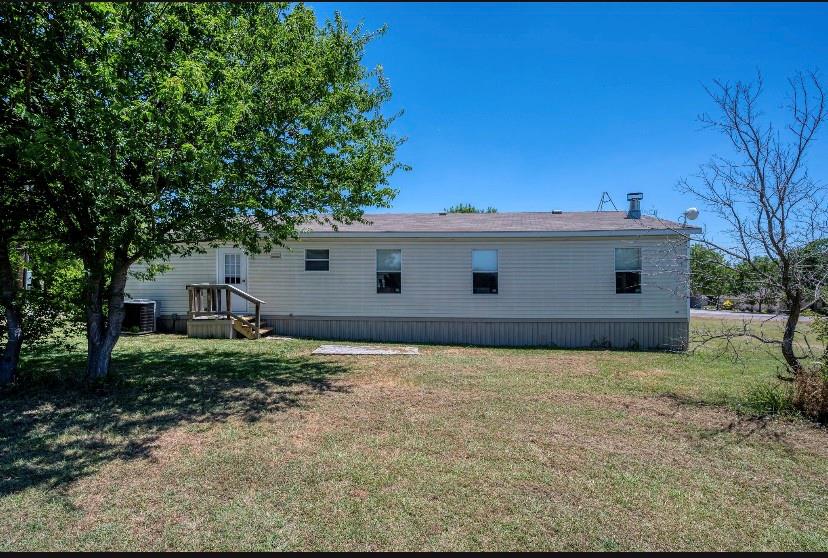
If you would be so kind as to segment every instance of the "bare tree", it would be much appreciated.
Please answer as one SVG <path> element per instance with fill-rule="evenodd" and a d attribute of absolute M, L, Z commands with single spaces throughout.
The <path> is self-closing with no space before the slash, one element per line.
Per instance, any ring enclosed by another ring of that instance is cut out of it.
<path fill-rule="evenodd" d="M 763 88 L 761 75 L 753 82 L 731 84 L 718 81 L 707 91 L 719 110 L 715 115 L 703 114 L 699 118 L 708 128 L 721 133 L 731 142 L 735 152 L 733 158 L 714 156 L 694 179 L 681 181 L 680 189 L 701 199 L 712 213 L 720 217 L 729 225 L 727 232 L 730 242 L 715 242 L 705 237 L 699 241 L 719 250 L 736 262 L 743 262 L 768 288 L 781 294 L 788 312 L 782 340 L 778 342 L 787 369 L 795 376 L 803 370 L 804 354 L 798 354 L 794 340 L 802 311 L 815 301 L 828 279 L 828 266 L 814 262 L 825 262 L 824 240 L 828 234 L 828 206 L 825 186 L 808 174 L 807 158 L 826 115 L 826 102 L 824 88 L 815 72 L 798 74 L 789 80 L 790 93 L 785 108 L 790 120 L 781 128 L 767 122 L 759 106 Z M 776 266 L 757 265 L 758 257 L 766 257 L 776 262 Z"/>

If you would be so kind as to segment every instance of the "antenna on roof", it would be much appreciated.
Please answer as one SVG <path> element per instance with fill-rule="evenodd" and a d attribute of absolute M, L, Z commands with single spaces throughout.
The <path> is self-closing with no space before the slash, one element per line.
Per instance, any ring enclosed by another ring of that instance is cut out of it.
<path fill-rule="evenodd" d="M 609 209 L 604 209 L 605 205 L 611 205 L 614 210 L 618 212 L 618 210 L 608 192 L 604 191 L 596 211 L 609 211 Z"/>

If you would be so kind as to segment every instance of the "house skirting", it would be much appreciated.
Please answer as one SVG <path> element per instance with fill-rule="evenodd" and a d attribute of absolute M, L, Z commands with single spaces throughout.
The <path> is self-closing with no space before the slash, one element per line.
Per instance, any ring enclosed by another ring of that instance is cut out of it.
<path fill-rule="evenodd" d="M 686 350 L 689 332 L 688 319 L 500 319 L 345 317 L 321 316 L 263 316 L 263 323 L 273 328 L 273 334 L 309 338 L 363 341 L 494 346 L 527 346 L 576 348 L 583 347 L 637 349 Z"/>
<path fill-rule="evenodd" d="M 232 339 L 236 336 L 231 321 L 226 319 L 191 319 L 186 321 L 186 332 L 188 337 L 195 338 Z"/>
<path fill-rule="evenodd" d="M 689 323 L 686 318 L 660 319 L 509 319 L 439 318 L 336 317 L 332 316 L 285 316 L 263 315 L 262 326 L 274 328 L 271 334 L 320 339 L 385 342 L 496 346 L 641 349 L 654 350 L 686 350 L 689 334 Z M 232 327 L 227 328 L 229 322 L 218 320 L 201 320 L 196 325 L 190 320 L 161 315 L 158 319 L 158 331 L 188 333 L 192 336 L 232 338 Z"/>

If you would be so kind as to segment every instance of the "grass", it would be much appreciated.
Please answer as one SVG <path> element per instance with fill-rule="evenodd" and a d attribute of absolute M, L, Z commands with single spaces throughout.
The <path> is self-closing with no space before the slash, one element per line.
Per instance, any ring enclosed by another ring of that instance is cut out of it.
<path fill-rule="evenodd" d="M 34 355 L 25 360 L 25 371 L 36 386 L 4 394 L 0 414 L 0 550 L 439 550 L 758 550 L 828 550 L 828 431 L 795 417 L 757 418 L 740 410 L 750 409 L 758 387 L 775 384 L 775 360 L 751 343 L 738 366 L 703 350 L 691 355 L 593 350 L 490 349 L 423 345 L 419 357 L 313 357 L 318 341 L 222 341 L 159 335 L 122 338 L 114 355 L 115 380 L 92 392 L 47 379 L 71 377 L 83 368 L 83 351 Z"/>

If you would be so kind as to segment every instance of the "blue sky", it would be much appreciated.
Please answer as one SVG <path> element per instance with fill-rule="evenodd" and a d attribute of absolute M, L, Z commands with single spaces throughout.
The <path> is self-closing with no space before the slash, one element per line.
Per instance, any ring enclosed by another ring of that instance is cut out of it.
<path fill-rule="evenodd" d="M 828 5 L 759 4 L 755 5 L 636 5 L 311 3 L 321 19 L 340 11 L 350 25 L 361 23 L 369 30 L 388 24 L 388 33 L 368 46 L 365 63 L 382 65 L 395 93 L 388 112 L 404 109 L 405 113 L 394 125 L 395 134 L 408 137 L 398 156 L 414 170 L 393 176 L 392 185 L 400 191 L 392 211 L 437 211 L 460 201 L 504 210 L 595 210 L 603 191 L 608 191 L 621 209 L 628 191 L 644 191 L 643 210 L 657 209 L 660 217 L 677 218 L 685 208 L 699 203 L 674 189 L 678 179 L 692 175 L 713 153 L 730 154 L 725 143 L 712 132 L 701 130 L 697 114 L 714 109 L 703 87 L 716 78 L 724 80 L 751 79 L 760 69 L 766 81 L 765 104 L 771 116 L 785 102 L 786 78 L 798 70 L 817 69 L 828 73 Z M 828 134 L 812 153 L 811 171 L 828 182 Z M 703 212 L 699 220 L 714 232 L 720 226 Z"/>

